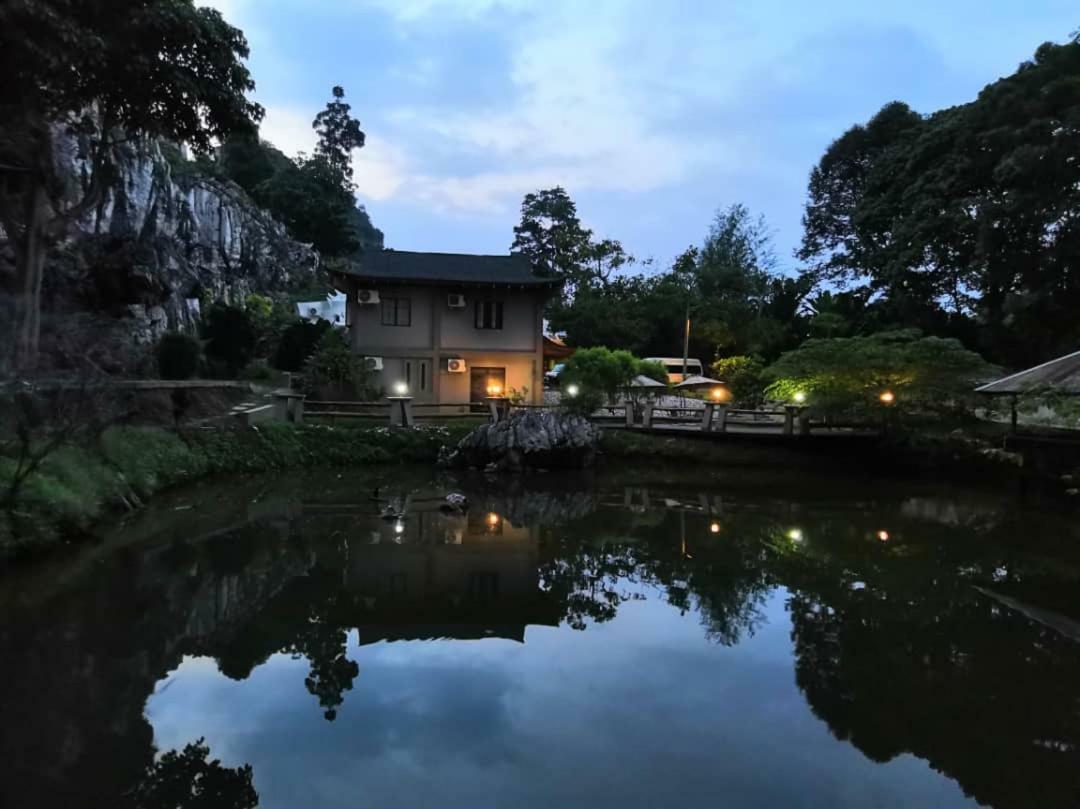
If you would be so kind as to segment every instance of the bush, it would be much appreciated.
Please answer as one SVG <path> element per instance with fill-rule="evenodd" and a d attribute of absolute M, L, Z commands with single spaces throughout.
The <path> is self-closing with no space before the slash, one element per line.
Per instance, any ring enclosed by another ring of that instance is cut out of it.
<path fill-rule="evenodd" d="M 360 359 L 353 354 L 346 334 L 339 330 L 331 329 L 323 334 L 314 353 L 309 357 L 304 366 L 304 382 L 309 393 L 322 393 L 318 395 L 343 396 L 374 397 L 375 392 L 372 388 L 372 373 Z"/>
<path fill-rule="evenodd" d="M 177 333 L 169 333 L 162 336 L 156 348 L 156 354 L 159 376 L 166 380 L 186 380 L 194 376 L 198 369 L 201 355 L 201 346 L 198 340 L 188 335 Z"/>
<path fill-rule="evenodd" d="M 865 414 L 869 408 L 879 407 L 878 396 L 887 390 L 895 394 L 897 407 L 941 413 L 947 411 L 955 412 L 970 408 L 974 401 L 973 389 L 979 382 L 994 376 L 998 372 L 977 354 L 966 350 L 958 340 L 922 336 L 917 330 L 904 330 L 859 337 L 808 340 L 798 349 L 785 353 L 763 373 L 764 378 L 771 381 L 765 392 L 772 399 L 790 401 L 801 391 L 808 404 L 823 412 Z"/>
<path fill-rule="evenodd" d="M 560 376 L 560 383 L 564 388 L 568 384 L 576 384 L 580 390 L 579 399 L 586 392 L 595 392 L 611 401 L 622 391 L 626 389 L 634 378 L 640 372 L 641 362 L 626 350 L 612 351 L 604 347 L 578 349 L 569 359 L 564 370 Z"/>
<path fill-rule="evenodd" d="M 749 407 L 756 407 L 762 403 L 766 384 L 763 378 L 764 364 L 759 358 L 752 356 L 741 355 L 718 359 L 711 367 L 713 375 L 719 380 L 724 382 L 726 387 L 731 394 L 732 403 Z"/>
<path fill-rule="evenodd" d="M 301 370 L 307 360 L 315 351 L 323 335 L 332 327 L 328 321 L 321 319 L 314 323 L 308 322 L 298 322 L 286 328 L 282 334 L 272 363 L 275 368 L 282 371 L 297 372 Z"/>
<path fill-rule="evenodd" d="M 257 340 L 257 332 L 251 315 L 243 309 L 216 302 L 208 311 L 203 326 L 203 336 L 206 340 L 205 353 L 208 360 L 208 366 L 214 374 L 235 377 L 238 373 L 252 358 Z"/>

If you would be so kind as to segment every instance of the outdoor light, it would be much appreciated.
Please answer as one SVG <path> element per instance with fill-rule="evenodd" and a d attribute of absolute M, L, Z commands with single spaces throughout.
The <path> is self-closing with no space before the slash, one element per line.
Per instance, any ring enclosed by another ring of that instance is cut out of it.
<path fill-rule="evenodd" d="M 723 388 L 717 388 L 713 389 L 711 393 L 712 398 L 717 401 L 722 401 L 725 397 L 725 392 Z"/>
<path fill-rule="evenodd" d="M 500 517 L 495 513 L 488 513 L 486 520 L 489 526 L 494 527 L 498 525 L 500 521 Z"/>
<path fill-rule="evenodd" d="M 580 391 L 579 386 L 575 384 L 572 384 L 567 387 L 566 393 L 571 397 L 576 397 Z"/>
<path fill-rule="evenodd" d="M 801 404 L 805 402 L 807 397 L 805 392 L 801 391 L 796 391 L 793 396 L 793 400 L 798 404 Z"/>
<path fill-rule="evenodd" d="M 893 404 L 896 398 L 894 393 L 888 390 L 886 390 L 880 394 L 879 399 L 883 404 L 887 406 Z"/>
<path fill-rule="evenodd" d="M 502 389 L 501 385 L 494 383 L 487 385 L 487 392 L 489 396 L 498 396 L 502 393 Z"/>
<path fill-rule="evenodd" d="M 796 542 L 802 542 L 804 537 L 801 529 L 793 528 L 788 531 L 787 536 L 791 541 Z"/>
<path fill-rule="evenodd" d="M 395 394 L 399 396 L 405 396 L 408 392 L 408 387 L 406 383 L 400 381 L 395 383 L 393 387 Z"/>
<path fill-rule="evenodd" d="M 404 533 L 405 529 L 405 524 L 399 520 L 394 523 L 394 531 L 396 534 L 400 534 Z"/>
<path fill-rule="evenodd" d="M 710 533 L 717 534 L 721 532 L 721 526 L 719 522 L 714 521 L 710 524 L 709 529 Z"/>
<path fill-rule="evenodd" d="M 891 538 L 888 532 L 884 530 L 879 530 L 876 534 L 877 539 L 882 542 L 886 542 Z"/>

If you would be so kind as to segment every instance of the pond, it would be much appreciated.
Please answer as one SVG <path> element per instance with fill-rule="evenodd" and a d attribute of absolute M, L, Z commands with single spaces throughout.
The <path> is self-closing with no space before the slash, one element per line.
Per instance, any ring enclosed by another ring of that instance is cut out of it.
<path fill-rule="evenodd" d="M 400 469 L 214 483 L 172 494 L 109 533 L 99 544 L 1 580 L 0 807 L 176 806 L 176 794 L 199 793 L 210 807 L 321 807 L 1071 807 L 1080 806 L 1080 531 L 1072 520 L 1010 499 L 916 482 L 875 482 L 822 474 L 650 470 L 506 479 L 433 476 L 430 471 Z M 446 508 L 450 491 L 467 496 L 467 513 Z"/>

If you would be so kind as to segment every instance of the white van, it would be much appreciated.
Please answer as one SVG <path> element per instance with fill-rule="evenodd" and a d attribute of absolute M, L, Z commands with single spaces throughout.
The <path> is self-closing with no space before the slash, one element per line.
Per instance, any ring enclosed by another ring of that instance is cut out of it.
<path fill-rule="evenodd" d="M 670 384 L 677 384 L 683 380 L 683 360 L 681 357 L 677 358 L 663 357 L 648 357 L 645 361 L 656 362 L 661 362 L 667 371 Z M 686 376 L 703 375 L 703 367 L 701 361 L 697 359 L 688 358 L 686 361 Z"/>

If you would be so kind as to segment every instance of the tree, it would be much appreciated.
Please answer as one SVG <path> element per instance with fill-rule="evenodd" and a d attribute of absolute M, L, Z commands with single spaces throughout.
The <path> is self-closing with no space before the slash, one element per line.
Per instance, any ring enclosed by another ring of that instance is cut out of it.
<path fill-rule="evenodd" d="M 333 172 L 341 178 L 342 188 L 351 194 L 354 189 L 352 182 L 353 172 L 351 164 L 352 152 L 363 147 L 365 143 L 365 134 L 360 128 L 360 122 L 350 115 L 351 106 L 344 101 L 345 91 L 341 86 L 333 86 L 332 91 L 332 101 L 328 102 L 325 109 L 317 115 L 312 125 L 318 134 L 318 142 L 315 152 L 315 158 L 325 161 Z"/>
<path fill-rule="evenodd" d="M 216 303 L 210 308 L 205 317 L 203 325 L 203 337 L 206 341 L 205 350 L 206 357 L 217 365 L 211 369 L 215 374 L 235 377 L 239 372 L 252 358 L 257 340 L 256 329 L 251 315 L 243 309 L 222 303 Z"/>
<path fill-rule="evenodd" d="M 592 232 L 582 227 L 577 215 L 576 206 L 564 188 L 557 187 L 525 195 L 521 208 L 521 221 L 514 229 L 515 237 L 510 249 L 527 256 L 535 272 L 541 276 L 566 278 L 564 296 L 570 300 L 578 287 L 586 283 L 583 265 L 587 258 Z"/>
<path fill-rule="evenodd" d="M 713 376 L 724 383 L 731 395 L 732 403 L 748 407 L 755 407 L 761 403 L 765 386 L 762 376 L 765 364 L 756 356 L 738 355 L 718 359 L 710 366 Z"/>
<path fill-rule="evenodd" d="M 1075 316 L 1080 298 L 1080 132 L 1080 42 L 1043 45 L 1014 74 L 987 86 L 973 102 L 923 117 L 898 102 L 886 106 L 864 126 L 855 126 L 830 146 L 811 176 L 801 257 L 811 262 L 820 279 L 867 285 L 902 323 L 958 334 L 973 317 L 979 321 L 983 341 L 997 357 L 1021 364 L 1073 349 L 1080 338 L 1080 323 Z"/>
<path fill-rule="evenodd" d="M 796 391 L 802 391 L 811 406 L 836 411 L 876 406 L 879 395 L 886 390 L 893 392 L 899 406 L 932 410 L 954 409 L 972 400 L 972 391 L 977 384 L 993 376 L 996 370 L 977 354 L 966 349 L 957 340 L 923 336 L 915 329 L 857 337 L 807 340 L 800 348 L 785 353 L 764 371 L 764 379 L 771 383 L 765 392 L 772 398 L 791 401 Z"/>
<path fill-rule="evenodd" d="M 131 805 L 140 809 L 253 809 L 259 804 L 258 795 L 252 783 L 253 771 L 250 763 L 237 768 L 223 767 L 218 759 L 208 760 L 210 751 L 203 737 L 179 750 L 169 750 L 152 764 L 130 794 Z"/>
<path fill-rule="evenodd" d="M 115 177 L 115 160 L 124 143 L 152 135 L 187 143 L 196 153 L 209 150 L 214 139 L 251 129 L 263 110 L 244 96 L 255 87 L 241 60 L 249 54 L 245 38 L 213 9 L 194 6 L 192 0 L 148 0 L 131 6 L 96 0 L 14 0 L 0 5 L 0 158 L 0 222 L 14 250 L 12 362 L 18 369 L 35 365 L 39 348 L 41 291 L 46 257 L 76 223 L 104 200 Z M 80 180 L 72 183 L 69 158 L 59 149 L 62 138 L 75 139 Z"/>

